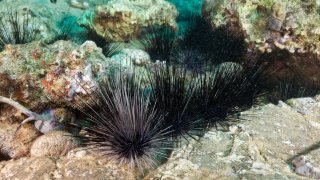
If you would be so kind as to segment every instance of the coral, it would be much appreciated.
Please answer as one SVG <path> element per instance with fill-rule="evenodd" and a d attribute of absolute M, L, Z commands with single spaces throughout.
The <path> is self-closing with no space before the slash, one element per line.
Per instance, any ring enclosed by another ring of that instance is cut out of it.
<path fill-rule="evenodd" d="M 235 0 L 230 3 L 230 1 L 221 0 L 217 1 L 209 0 L 205 0 L 202 9 L 202 15 L 211 25 L 213 29 L 218 29 L 225 26 L 224 31 L 229 34 L 241 34 L 245 39 L 244 44 L 246 45 L 243 59 L 258 59 L 263 60 L 269 63 L 275 71 L 270 78 L 274 81 L 283 81 L 288 79 L 292 80 L 292 77 L 300 76 L 306 81 L 309 86 L 320 88 L 320 64 L 320 47 L 319 32 L 320 16 L 318 10 L 320 5 L 315 1 L 293 0 L 285 0 L 280 2 L 275 0 L 260 0 L 262 1 L 249 0 L 245 1 Z"/>
<path fill-rule="evenodd" d="M 224 25 L 229 26 L 235 22 L 240 24 L 240 28 L 237 30 L 246 35 L 246 41 L 252 43 L 262 51 L 266 51 L 270 52 L 276 48 L 285 49 L 292 53 L 302 53 L 309 52 L 319 54 L 320 50 L 319 32 L 319 28 L 320 16 L 316 9 L 320 6 L 314 1 L 308 1 L 307 10 L 304 5 L 307 3 L 297 0 L 285 0 L 280 2 L 273 0 L 263 0 L 258 2 L 253 0 L 245 1 L 236 0 L 231 2 L 222 0 L 216 2 L 211 0 L 205 0 L 203 5 L 202 14 L 214 27 L 220 27 Z"/>
<path fill-rule="evenodd" d="M 145 0 L 111 0 L 105 5 L 101 5 L 97 6 L 95 10 L 88 10 L 83 16 L 78 19 L 78 25 L 84 26 L 93 31 L 104 38 L 108 41 L 127 41 L 134 38 L 138 37 L 142 29 L 148 27 L 156 25 L 164 25 L 169 27 L 177 31 L 177 25 L 175 19 L 178 15 L 178 13 L 174 6 L 164 0 L 153 1 Z"/>
<path fill-rule="evenodd" d="M 142 66 L 150 63 L 151 62 L 149 54 L 143 51 L 144 50 L 134 49 L 130 49 L 127 48 L 123 49 L 113 56 L 112 55 L 111 59 L 118 62 L 124 66 L 125 67 L 129 67 L 135 65 Z"/>
<path fill-rule="evenodd" d="M 8 95 L 22 103 L 28 104 L 28 108 L 40 112 L 44 110 L 43 107 L 62 106 L 68 106 L 70 102 L 78 100 L 73 97 L 81 94 L 83 99 L 88 94 L 94 91 L 96 84 L 96 80 L 106 75 L 112 71 L 112 67 L 118 63 L 104 57 L 101 49 L 96 46 L 94 42 L 86 42 L 80 46 L 70 42 L 64 41 L 59 41 L 47 47 L 36 42 L 29 44 L 12 46 L 7 46 L 4 51 L 0 53 L 0 68 L 13 82 L 13 86 L 16 84 L 14 93 Z M 88 88 L 87 92 L 82 88 Z M 10 88 L 10 86 L 5 88 Z"/>

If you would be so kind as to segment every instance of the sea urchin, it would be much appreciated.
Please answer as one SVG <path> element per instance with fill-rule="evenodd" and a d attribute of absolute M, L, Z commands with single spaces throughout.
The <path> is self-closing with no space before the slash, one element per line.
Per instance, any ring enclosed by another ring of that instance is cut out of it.
<path fill-rule="evenodd" d="M 158 164 L 158 160 L 166 156 L 165 151 L 169 148 L 168 135 L 170 134 L 169 129 L 161 129 L 160 126 L 163 118 L 149 102 L 149 98 L 144 94 L 139 85 L 139 80 L 135 78 L 135 75 L 129 75 L 122 72 L 112 77 L 108 78 L 105 82 L 101 84 L 95 96 L 91 98 L 95 104 L 88 107 L 87 102 L 83 101 L 84 104 L 78 106 L 81 111 L 85 113 L 88 117 L 87 123 L 83 129 L 87 132 L 83 138 L 85 145 L 88 145 L 107 157 L 112 161 L 122 164 L 128 164 L 130 168 L 137 167 L 140 169 L 143 167 L 153 167 Z"/>

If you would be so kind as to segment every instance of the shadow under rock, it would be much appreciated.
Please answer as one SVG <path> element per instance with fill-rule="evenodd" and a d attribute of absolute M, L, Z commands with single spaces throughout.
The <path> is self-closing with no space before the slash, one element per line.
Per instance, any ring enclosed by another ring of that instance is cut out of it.
<path fill-rule="evenodd" d="M 310 153 L 315 150 L 320 149 L 320 141 L 310 146 L 309 147 L 302 151 L 290 158 L 286 161 L 288 164 L 292 164 L 292 161 L 300 156 L 302 156 Z"/>

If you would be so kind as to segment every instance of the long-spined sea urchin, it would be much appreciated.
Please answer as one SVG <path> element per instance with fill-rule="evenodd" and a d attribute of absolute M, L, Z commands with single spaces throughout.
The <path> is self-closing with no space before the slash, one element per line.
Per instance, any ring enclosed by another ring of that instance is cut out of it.
<path fill-rule="evenodd" d="M 169 128 L 164 129 L 160 126 L 163 120 L 162 115 L 156 110 L 154 106 L 149 103 L 149 97 L 140 88 L 138 79 L 133 75 L 122 72 L 117 75 L 111 77 L 98 87 L 97 93 L 91 99 L 95 105 L 89 105 L 83 100 L 83 104 L 79 104 L 78 108 L 88 116 L 87 122 L 84 128 L 86 135 L 82 137 L 85 145 L 88 145 L 113 161 L 122 164 L 127 164 L 131 167 L 137 167 L 141 169 L 144 167 L 153 167 L 158 164 L 158 160 L 162 158 L 166 158 L 166 150 L 171 147 L 168 141 Z"/>

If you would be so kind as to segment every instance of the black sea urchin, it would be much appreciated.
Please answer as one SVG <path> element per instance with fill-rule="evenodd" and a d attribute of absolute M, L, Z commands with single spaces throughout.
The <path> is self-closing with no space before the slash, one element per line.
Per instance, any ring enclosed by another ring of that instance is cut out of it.
<path fill-rule="evenodd" d="M 212 69 L 203 73 L 198 74 L 197 79 L 197 87 L 191 102 L 193 111 L 203 116 L 202 123 L 203 128 L 220 125 L 227 125 L 233 118 L 235 114 L 253 105 L 259 93 L 257 81 L 259 79 L 258 72 L 254 73 L 246 69 L 238 63 L 231 63 L 229 62 L 218 65 Z"/>
<path fill-rule="evenodd" d="M 38 37 L 39 33 L 34 27 L 31 23 L 30 20 L 29 15 L 30 17 L 30 13 L 29 11 L 24 14 L 22 18 L 19 18 L 18 12 L 16 11 L 8 11 L 5 16 L 1 16 L 0 19 L 0 50 L 3 49 L 6 44 L 23 44 L 28 43 L 34 40 Z M 5 17 L 9 17 L 6 20 Z"/>
<path fill-rule="evenodd" d="M 178 137 L 189 133 L 189 131 L 195 129 L 194 125 L 194 121 L 188 117 L 189 103 L 193 95 L 195 87 L 193 76 L 193 73 L 188 71 L 185 66 L 181 66 L 170 64 L 160 64 L 149 70 L 149 83 L 151 86 L 151 103 L 155 105 L 158 110 L 163 114 L 164 118 L 162 125 L 163 128 L 169 128 L 172 133 L 171 134 L 172 138 L 174 139 Z"/>
<path fill-rule="evenodd" d="M 277 86 L 273 87 L 274 88 L 270 90 L 270 99 L 272 103 L 278 103 L 278 101 L 285 101 L 292 98 L 307 97 L 311 97 L 317 95 L 320 91 L 320 89 L 313 88 L 309 86 L 305 85 L 301 82 L 297 81 L 291 81 L 287 82 L 279 82 Z"/>
<path fill-rule="evenodd" d="M 111 160 L 123 164 L 127 164 L 131 167 L 151 167 L 156 166 L 160 158 L 166 158 L 166 150 L 171 147 L 168 141 L 169 128 L 164 129 L 160 126 L 163 120 L 162 115 L 149 103 L 149 99 L 139 87 L 139 80 L 133 75 L 125 75 L 125 73 L 119 73 L 121 74 L 110 78 L 97 90 L 96 96 L 92 98 L 96 106 L 90 106 L 84 100 L 82 105 L 78 108 L 88 116 L 87 122 L 84 128 L 86 134 L 83 138 L 85 144 L 100 152 Z"/>
<path fill-rule="evenodd" d="M 176 33 L 174 32 L 170 29 L 166 27 L 162 27 L 158 28 L 154 27 L 150 27 L 152 28 L 148 29 L 139 42 L 141 44 L 143 49 L 150 55 L 151 59 L 155 61 L 156 60 L 165 61 L 169 62 L 170 61 L 170 57 L 173 51 L 176 46 Z"/>
<path fill-rule="evenodd" d="M 206 128 L 219 125 L 226 125 L 232 120 L 237 119 L 236 114 L 254 104 L 259 94 L 260 90 L 258 82 L 260 73 L 256 68 L 246 68 L 237 63 L 228 62 L 216 66 L 204 67 L 199 71 L 191 71 L 185 66 L 173 64 L 161 64 L 149 70 L 149 76 L 151 88 L 151 103 L 155 105 L 163 115 L 162 128 L 169 127 L 172 139 L 187 135 L 192 137 L 195 135 L 200 135 L 204 132 Z"/>
<path fill-rule="evenodd" d="M 180 48 L 185 49 L 192 49 L 198 51 L 204 55 L 208 56 L 210 63 L 214 64 L 218 64 L 224 62 L 232 61 L 235 62 L 239 62 L 243 56 L 243 54 L 246 50 L 244 39 L 244 37 L 240 35 L 235 36 L 227 31 L 224 27 L 220 28 L 213 28 L 209 22 L 202 17 L 198 15 L 191 15 L 191 22 L 187 28 L 181 43 L 180 44 Z"/>

